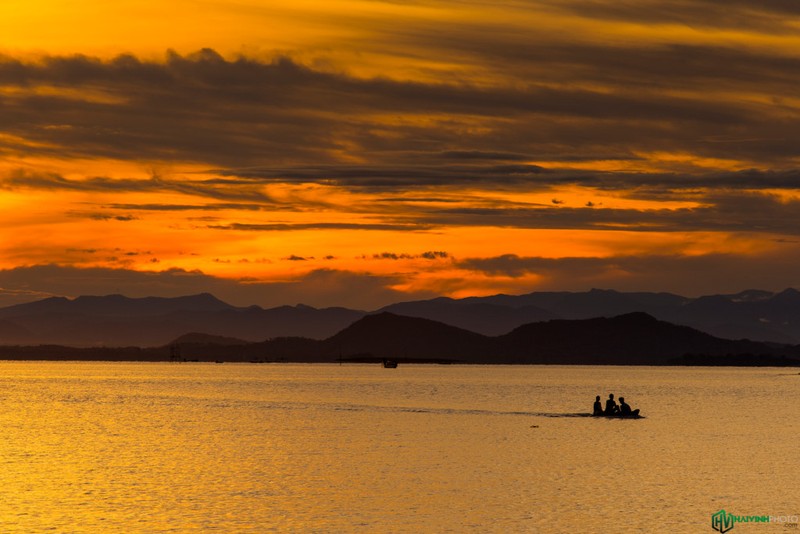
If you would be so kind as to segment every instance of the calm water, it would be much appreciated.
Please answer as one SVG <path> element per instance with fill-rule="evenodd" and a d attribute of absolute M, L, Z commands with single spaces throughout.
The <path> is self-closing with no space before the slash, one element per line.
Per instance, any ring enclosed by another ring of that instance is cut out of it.
<path fill-rule="evenodd" d="M 710 515 L 723 508 L 735 514 L 800 514 L 798 439 L 800 432 L 800 377 L 796 370 L 616 367 L 401 366 L 393 371 L 375 366 L 0 362 L 0 532 L 287 532 L 711 532 Z M 589 411 L 595 395 L 620 394 L 648 417 L 642 420 L 600 420 L 556 415 Z M 737 524 L 734 533 L 787 531 L 781 526 Z"/>

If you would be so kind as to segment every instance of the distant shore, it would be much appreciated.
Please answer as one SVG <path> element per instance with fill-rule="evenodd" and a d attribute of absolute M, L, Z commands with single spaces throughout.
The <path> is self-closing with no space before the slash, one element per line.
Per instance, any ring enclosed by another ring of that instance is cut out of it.
<path fill-rule="evenodd" d="M 0 346 L 0 360 L 11 361 L 74 361 L 208 363 L 301 363 L 380 364 L 384 358 L 368 354 L 353 355 L 338 357 L 321 357 L 317 355 L 301 355 L 260 357 L 245 349 L 252 346 L 225 347 L 215 345 L 187 347 L 181 356 L 176 356 L 174 347 L 73 347 L 53 345 L 34 346 Z M 668 366 L 796 367 L 800 367 L 800 360 L 783 356 L 745 354 L 741 355 L 714 355 L 688 354 L 681 357 L 644 365 Z M 545 361 L 532 361 L 522 362 L 490 357 L 468 360 L 453 358 L 420 358 L 406 357 L 393 359 L 400 364 L 461 365 L 617 365 L 626 366 L 643 365 L 637 361 L 625 363 L 615 358 L 606 361 L 602 359 L 588 362 L 583 358 L 565 358 L 554 362 L 550 357 Z"/>

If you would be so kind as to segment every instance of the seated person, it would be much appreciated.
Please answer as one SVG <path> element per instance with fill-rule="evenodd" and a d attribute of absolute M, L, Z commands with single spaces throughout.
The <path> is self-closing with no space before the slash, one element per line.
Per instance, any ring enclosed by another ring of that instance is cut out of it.
<path fill-rule="evenodd" d="M 593 409 L 593 415 L 597 416 L 598 415 L 603 415 L 603 410 L 599 394 L 594 402 Z"/>
<path fill-rule="evenodd" d="M 639 414 L 639 409 L 634 410 L 632 411 L 629 405 L 624 401 L 624 397 L 620 397 L 620 414 L 625 415 L 634 416 Z"/>
<path fill-rule="evenodd" d="M 604 415 L 611 415 L 619 413 L 619 408 L 614 400 L 614 395 L 609 393 L 609 398 L 607 399 L 605 408 Z"/>

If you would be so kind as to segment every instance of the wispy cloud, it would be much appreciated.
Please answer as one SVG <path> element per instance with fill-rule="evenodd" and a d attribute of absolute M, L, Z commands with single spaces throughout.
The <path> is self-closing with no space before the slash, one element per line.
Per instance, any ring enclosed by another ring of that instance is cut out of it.
<path fill-rule="evenodd" d="M 384 297 L 425 287 L 448 292 L 497 287 L 492 278 L 520 286 L 544 280 L 554 286 L 604 273 L 601 280 L 667 282 L 670 273 L 690 286 L 689 265 L 711 276 L 732 258 L 762 273 L 748 258 L 760 257 L 780 273 L 800 231 L 800 121 L 798 36 L 800 9 L 794 1 L 628 0 L 443 0 L 328 2 L 313 9 L 245 0 L 236 3 L 206 2 L 203 6 L 216 18 L 236 21 L 235 46 L 205 25 L 192 39 L 182 27 L 177 51 L 154 52 L 148 35 L 120 55 L 69 52 L 68 45 L 27 55 L 12 43 L 0 60 L 0 225 L 8 229 L 0 242 L 6 277 L 18 266 L 47 293 L 59 286 L 44 276 L 48 271 L 77 279 L 90 271 L 69 271 L 68 265 L 92 266 L 124 287 L 187 289 L 205 284 L 236 296 L 245 278 L 282 280 L 258 295 L 309 295 L 298 283 L 330 296 L 350 282 Z M 666 237 L 687 242 L 653 259 L 654 242 Z M 152 254 L 131 257 L 114 250 L 135 250 L 143 242 Z M 155 259 L 163 270 L 157 275 L 109 268 L 153 269 Z M 701 234 L 715 243 L 693 248 L 692 236 Z M 62 264 L 39 271 L 31 267 L 44 261 Z M 272 22 L 274 36 L 263 35 L 264 21 Z M 199 36 L 210 45 L 191 52 Z"/>
<path fill-rule="evenodd" d="M 415 43 L 430 37 L 435 50 L 469 46 L 463 53 L 514 75 L 518 82 L 510 83 L 500 75 L 489 83 L 412 81 L 354 75 L 309 67 L 285 56 L 266 62 L 245 56 L 227 60 L 209 48 L 188 56 L 170 53 L 164 62 L 147 61 L 128 55 L 106 60 L 83 56 L 48 56 L 35 63 L 8 57 L 0 58 L 0 88 L 13 89 L 6 97 L 2 130 L 9 136 L 0 143 L 0 149 L 49 155 L 197 162 L 238 168 L 256 165 L 285 170 L 259 173 L 289 180 L 313 172 L 322 181 L 326 172 L 334 179 L 341 175 L 335 167 L 299 168 L 301 161 L 336 164 L 346 157 L 371 160 L 361 174 L 375 174 L 376 163 L 390 179 L 403 179 L 389 170 L 411 152 L 422 158 L 485 161 L 490 165 L 482 174 L 530 174 L 536 167 L 521 165 L 516 173 L 490 167 L 493 160 L 522 161 L 531 158 L 574 160 L 589 153 L 599 158 L 635 158 L 651 150 L 697 152 L 716 157 L 761 159 L 792 156 L 798 118 L 788 97 L 798 81 L 797 59 L 789 55 L 707 45 L 621 46 L 599 50 L 595 44 L 556 44 L 545 49 L 510 32 L 487 34 L 457 27 L 445 37 L 413 35 Z M 697 141 L 723 134 L 752 140 L 735 147 Z M 109 101 L 75 98 L 73 87 L 109 94 Z M 40 86 L 57 88 L 43 95 L 35 89 Z M 257 176 L 259 172 L 240 170 L 238 176 Z M 26 140 L 23 148 L 12 140 Z"/>

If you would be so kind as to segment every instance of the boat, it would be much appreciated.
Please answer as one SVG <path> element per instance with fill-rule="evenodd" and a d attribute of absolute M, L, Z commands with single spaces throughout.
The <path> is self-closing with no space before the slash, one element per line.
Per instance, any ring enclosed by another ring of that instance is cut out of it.
<path fill-rule="evenodd" d="M 384 359 L 383 362 L 383 367 L 386 368 L 397 368 L 398 364 L 397 361 Z"/>
<path fill-rule="evenodd" d="M 632 411 L 632 413 L 628 414 L 622 414 L 618 413 L 612 414 L 591 414 L 592 417 L 604 418 L 627 419 L 640 419 L 645 417 L 640 414 L 638 409 Z"/>

